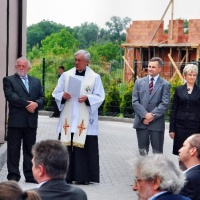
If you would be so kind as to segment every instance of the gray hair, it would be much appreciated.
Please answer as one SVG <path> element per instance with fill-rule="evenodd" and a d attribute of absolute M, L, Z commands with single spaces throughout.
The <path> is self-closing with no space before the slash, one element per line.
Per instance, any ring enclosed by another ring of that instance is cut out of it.
<path fill-rule="evenodd" d="M 177 167 L 176 167 L 174 163 L 162 154 L 155 154 L 153 155 L 149 155 L 138 157 L 138 158 L 135 163 L 134 167 L 135 173 L 138 172 L 140 173 L 140 177 L 148 181 L 149 180 L 153 180 L 157 178 L 160 178 L 160 183 L 159 190 L 163 191 L 165 190 L 173 193 L 174 194 L 178 194 L 181 189 L 183 186 L 185 181 L 185 177 L 182 171 Z"/>
<path fill-rule="evenodd" d="M 188 73 L 193 72 L 197 74 L 198 74 L 198 67 L 196 65 L 192 64 L 188 64 L 184 67 L 183 72 L 183 73 L 185 77 Z"/>
<path fill-rule="evenodd" d="M 31 68 L 31 64 L 29 60 L 25 57 L 19 57 L 16 61 L 15 66 L 17 66 L 18 62 L 18 61 L 23 60 L 27 62 L 28 66 L 28 68 Z"/>
<path fill-rule="evenodd" d="M 46 171 L 46 174 L 53 179 L 60 178 L 64 178 L 66 177 L 69 163 L 69 156 L 67 148 L 64 144 L 64 143 L 58 140 L 45 140 L 35 143 L 32 148 L 33 159 L 35 163 L 35 166 L 38 167 L 39 165 L 43 165 Z"/>
<path fill-rule="evenodd" d="M 91 56 L 89 52 L 85 50 L 81 50 L 77 51 L 74 55 L 75 56 L 80 54 L 84 55 L 85 60 L 90 61 Z"/>
<path fill-rule="evenodd" d="M 157 61 L 158 62 L 158 66 L 161 67 L 163 66 L 163 62 L 161 58 L 159 57 L 152 57 L 150 60 L 150 62 L 153 62 Z"/>

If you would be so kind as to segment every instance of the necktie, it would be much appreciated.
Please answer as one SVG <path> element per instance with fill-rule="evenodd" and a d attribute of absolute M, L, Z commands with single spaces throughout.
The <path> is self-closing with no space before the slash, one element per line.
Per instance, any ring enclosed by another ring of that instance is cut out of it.
<path fill-rule="evenodd" d="M 149 93 L 151 94 L 153 90 L 153 84 L 154 78 L 152 78 L 150 79 L 149 88 Z"/>
<path fill-rule="evenodd" d="M 24 77 L 22 78 L 25 86 L 28 92 L 29 92 L 29 88 L 28 77 Z"/>

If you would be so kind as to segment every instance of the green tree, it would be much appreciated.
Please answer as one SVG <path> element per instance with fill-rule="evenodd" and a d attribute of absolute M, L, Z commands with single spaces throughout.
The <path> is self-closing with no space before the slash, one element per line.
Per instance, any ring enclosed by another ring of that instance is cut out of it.
<path fill-rule="evenodd" d="M 96 60 L 102 60 L 100 61 L 110 62 L 116 60 L 118 60 L 119 61 L 121 56 L 119 50 L 119 45 L 117 43 L 107 42 L 106 43 L 100 44 L 96 44 L 92 46 L 91 45 L 88 49 L 88 51 L 92 53 L 90 54 L 95 54 L 96 56 L 95 55 Z"/>
<path fill-rule="evenodd" d="M 41 48 L 40 48 L 43 54 L 44 55 L 51 54 L 58 55 L 65 54 L 70 52 L 74 52 L 78 49 L 79 43 L 75 38 L 73 32 L 72 34 L 68 31 L 66 29 L 62 29 L 60 32 L 54 33 L 49 36 L 48 36 L 41 42 L 42 46 Z"/>
<path fill-rule="evenodd" d="M 108 91 L 106 97 L 103 107 L 103 111 L 104 115 L 111 116 L 117 116 L 120 112 L 120 94 L 119 89 L 117 85 L 117 81 L 112 81 L 111 86 L 110 86 Z"/>
<path fill-rule="evenodd" d="M 184 33 L 187 34 L 188 32 L 188 20 L 184 20 Z"/>
<path fill-rule="evenodd" d="M 131 19 L 127 17 L 126 17 L 122 19 L 121 18 L 116 16 L 112 16 L 110 19 L 110 21 L 106 22 L 106 26 L 110 29 L 109 30 L 111 36 L 111 40 L 114 41 L 118 41 L 119 45 L 121 45 L 121 41 L 124 41 L 125 37 L 124 38 L 125 34 L 123 31 L 127 28 L 126 27 L 131 21 Z"/>
<path fill-rule="evenodd" d="M 98 38 L 99 28 L 96 24 L 92 23 L 84 22 L 86 23 L 81 24 L 81 26 L 78 26 L 74 27 L 75 36 L 80 43 L 80 48 L 85 49 L 97 42 L 98 42 Z"/>
<path fill-rule="evenodd" d="M 72 29 L 61 24 L 58 24 L 52 21 L 48 21 L 44 20 L 36 24 L 34 24 L 32 25 L 27 28 L 27 51 L 30 51 L 35 45 L 39 45 L 40 48 L 41 46 L 41 41 L 45 38 L 53 33 L 59 32 L 61 29 L 65 28 L 70 32 L 72 32 Z"/>

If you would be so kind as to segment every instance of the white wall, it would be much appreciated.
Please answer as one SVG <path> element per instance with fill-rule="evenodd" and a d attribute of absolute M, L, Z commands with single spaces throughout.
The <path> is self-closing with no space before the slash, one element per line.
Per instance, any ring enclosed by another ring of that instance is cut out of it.
<path fill-rule="evenodd" d="M 5 75 L 6 77 L 6 58 L 8 55 L 8 75 L 11 75 L 15 73 L 15 62 L 17 58 L 18 42 L 18 6 L 19 0 L 0 0 L 0 81 L 0 134 L 0 143 L 4 143 L 5 127 L 5 115 L 7 115 L 7 113 L 5 113 L 5 107 L 6 103 L 3 91 L 3 87 L 2 80 Z M 23 42 L 22 53 L 24 57 L 26 54 L 26 12 L 27 0 L 23 0 L 23 26 L 22 24 L 23 30 Z M 7 22 L 9 26 L 9 33 L 8 44 L 7 42 Z M 9 3 L 9 22 L 7 16 L 7 15 L 8 1 Z M 8 54 L 7 51 L 7 44 L 8 46 Z"/>

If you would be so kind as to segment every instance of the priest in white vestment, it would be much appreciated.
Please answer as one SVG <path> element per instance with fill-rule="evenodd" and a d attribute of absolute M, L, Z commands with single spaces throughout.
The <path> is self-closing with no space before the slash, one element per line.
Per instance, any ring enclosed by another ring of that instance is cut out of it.
<path fill-rule="evenodd" d="M 70 159 L 68 174 L 66 180 L 70 183 L 75 182 L 79 184 L 88 184 L 91 182 L 99 182 L 99 161 L 98 138 L 99 131 L 98 126 L 98 110 L 105 98 L 105 94 L 102 82 L 101 77 L 88 66 L 90 59 L 90 53 L 85 50 L 80 50 L 75 53 L 75 67 L 63 73 L 61 77 L 59 78 L 58 83 L 52 94 L 55 99 L 61 114 L 59 120 L 57 132 L 61 135 L 61 140 L 65 143 L 68 148 Z"/>

